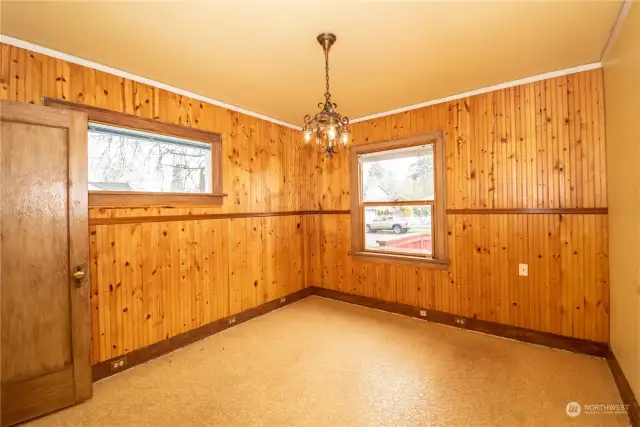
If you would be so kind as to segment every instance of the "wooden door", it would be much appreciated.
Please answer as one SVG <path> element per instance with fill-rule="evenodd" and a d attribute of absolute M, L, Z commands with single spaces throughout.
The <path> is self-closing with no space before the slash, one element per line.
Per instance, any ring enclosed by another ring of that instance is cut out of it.
<path fill-rule="evenodd" d="M 90 357 L 90 338 L 87 179 L 87 114 L 21 103 L 0 102 L 0 322 L 1 426 L 7 426 L 91 398 L 92 388 Z"/>

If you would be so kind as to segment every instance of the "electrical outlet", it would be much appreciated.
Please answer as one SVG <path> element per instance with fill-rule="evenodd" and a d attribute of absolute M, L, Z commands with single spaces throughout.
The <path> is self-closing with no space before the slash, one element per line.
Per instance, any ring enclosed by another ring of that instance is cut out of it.
<path fill-rule="evenodd" d="M 528 264 L 519 264 L 519 275 L 522 276 L 528 276 Z"/>
<path fill-rule="evenodd" d="M 425 310 L 420 310 L 420 316 L 425 317 L 427 316 L 427 311 Z"/>
<path fill-rule="evenodd" d="M 232 325 L 236 322 L 236 318 L 235 316 L 233 317 L 229 317 L 227 321 L 228 325 Z"/>
<path fill-rule="evenodd" d="M 279 301 L 281 302 L 279 303 L 283 303 L 286 302 L 286 297 L 281 297 Z"/>
<path fill-rule="evenodd" d="M 455 323 L 461 326 L 464 326 L 466 323 L 466 319 L 462 318 L 455 318 Z"/>
<path fill-rule="evenodd" d="M 111 372 L 114 372 L 123 369 L 126 365 L 126 357 L 124 357 L 111 362 Z"/>

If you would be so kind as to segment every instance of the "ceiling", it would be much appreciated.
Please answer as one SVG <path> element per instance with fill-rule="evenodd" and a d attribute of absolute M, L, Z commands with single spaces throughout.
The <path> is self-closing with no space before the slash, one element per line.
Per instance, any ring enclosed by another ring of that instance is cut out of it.
<path fill-rule="evenodd" d="M 328 1 L 314 0 L 280 1 L 104 2 L 100 1 L 76 2 L 10 2 L 3 0 L 1 4 L 1 33 L 157 81 L 297 125 L 306 113 L 315 113 L 324 93 L 324 61 L 322 51 L 315 39 L 319 32 L 332 31 L 339 37 L 330 54 L 331 91 L 340 113 L 356 118 L 534 75 L 599 61 L 624 1 L 459 1 L 438 2 L 416 1 Z"/>

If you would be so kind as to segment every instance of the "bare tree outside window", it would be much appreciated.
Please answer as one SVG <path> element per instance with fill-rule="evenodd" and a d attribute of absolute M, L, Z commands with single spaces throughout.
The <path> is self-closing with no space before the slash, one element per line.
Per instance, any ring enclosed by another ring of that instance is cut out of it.
<path fill-rule="evenodd" d="M 419 155 L 410 155 L 387 158 L 383 157 L 378 161 L 374 155 L 363 163 L 363 201 L 394 201 L 417 200 L 433 200 L 434 194 L 434 183 L 433 152 Z"/>
<path fill-rule="evenodd" d="M 211 192 L 211 150 L 208 144 L 191 141 L 144 132 L 135 131 L 92 123 L 89 128 L 89 185 L 92 190 L 202 193 Z"/>

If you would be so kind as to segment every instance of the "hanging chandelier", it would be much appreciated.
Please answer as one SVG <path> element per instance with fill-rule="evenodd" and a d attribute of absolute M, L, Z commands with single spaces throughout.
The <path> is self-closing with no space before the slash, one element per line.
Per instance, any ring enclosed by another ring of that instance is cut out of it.
<path fill-rule="evenodd" d="M 305 142 L 308 143 L 315 137 L 315 142 L 321 152 L 330 157 L 341 150 L 342 147 L 346 146 L 349 140 L 349 131 L 348 129 L 349 119 L 336 112 L 337 105 L 331 101 L 331 96 L 329 86 L 329 67 L 328 62 L 329 50 L 336 40 L 336 36 L 331 33 L 322 33 L 316 38 L 324 50 L 325 60 L 326 86 L 325 101 L 317 104 L 321 111 L 313 116 L 307 115 L 304 118 L 305 125 L 303 131 Z"/>

